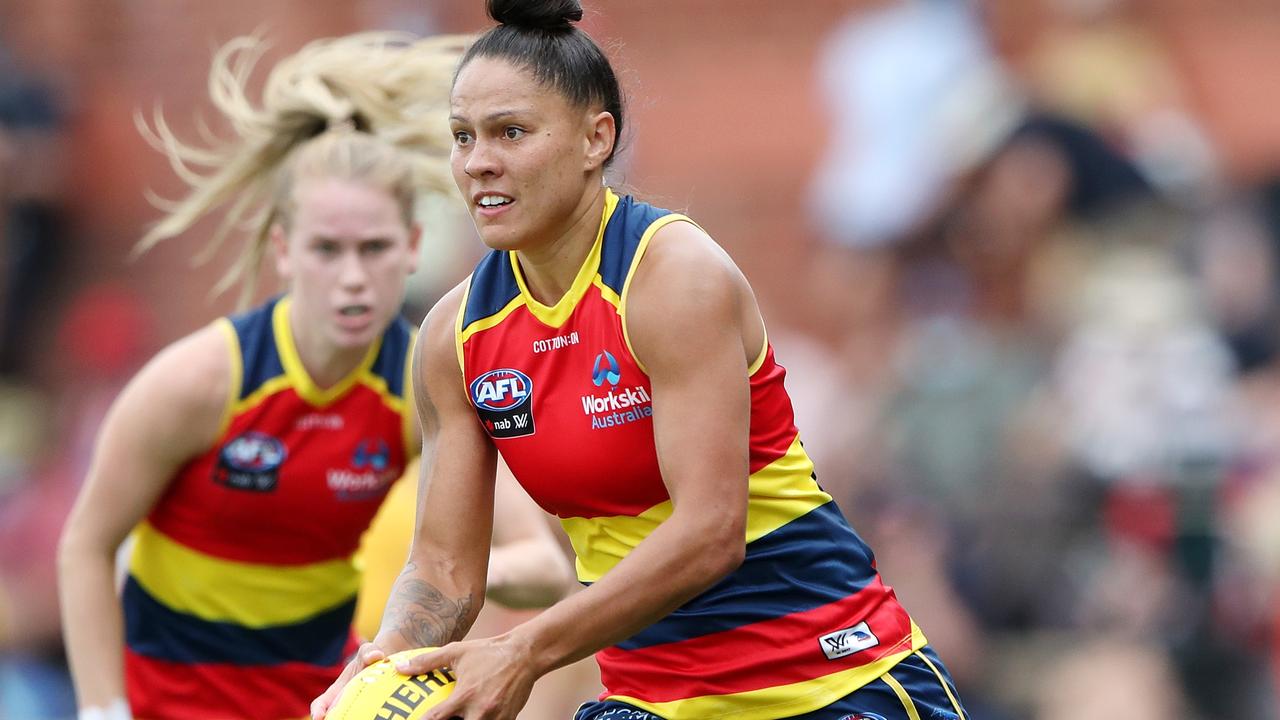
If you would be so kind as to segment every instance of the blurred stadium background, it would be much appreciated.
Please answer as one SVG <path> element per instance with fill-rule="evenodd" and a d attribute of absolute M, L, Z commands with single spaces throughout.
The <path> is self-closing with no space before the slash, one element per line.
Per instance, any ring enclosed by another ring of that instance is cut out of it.
<path fill-rule="evenodd" d="M 587 2 L 586 29 L 605 44 L 621 71 L 631 110 L 616 182 L 656 203 L 688 210 L 736 257 L 758 291 L 819 477 L 878 553 L 880 568 L 952 668 L 976 720 L 1275 719 L 1280 671 L 1280 78 L 1280 4 L 1273 0 L 620 0 Z M 209 296 L 233 248 L 200 267 L 191 263 L 209 227 L 128 262 L 130 247 L 154 216 L 143 190 L 171 197 L 181 189 L 162 157 L 145 146 L 131 117 L 160 103 L 180 134 L 196 137 L 195 113 L 209 110 L 204 82 L 213 48 L 236 35 L 260 30 L 274 42 L 268 62 L 314 38 L 376 28 L 426 33 L 484 28 L 481 0 L 0 0 L 0 720 L 74 717 L 60 646 L 53 569 L 55 538 L 84 471 L 97 423 L 117 389 L 155 349 L 234 307 L 234 294 Z M 407 307 L 413 321 L 481 252 L 467 220 L 447 205 L 425 208 L 427 262 Z M 588 662 L 545 681 L 522 718 L 562 718 L 596 689 Z M 519 620 L 519 614 L 491 613 L 488 629 Z"/>

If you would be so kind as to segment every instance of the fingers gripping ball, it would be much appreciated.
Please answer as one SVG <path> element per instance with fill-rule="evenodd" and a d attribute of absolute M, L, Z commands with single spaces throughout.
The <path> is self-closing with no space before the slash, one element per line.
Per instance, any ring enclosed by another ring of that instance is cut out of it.
<path fill-rule="evenodd" d="M 394 664 L 436 648 L 420 648 L 396 653 L 363 669 L 344 688 L 337 703 L 326 715 L 326 720 L 418 720 L 430 709 L 439 705 L 451 694 L 455 686 L 455 677 L 447 669 L 439 669 L 425 674 L 406 676 L 396 671 Z"/>

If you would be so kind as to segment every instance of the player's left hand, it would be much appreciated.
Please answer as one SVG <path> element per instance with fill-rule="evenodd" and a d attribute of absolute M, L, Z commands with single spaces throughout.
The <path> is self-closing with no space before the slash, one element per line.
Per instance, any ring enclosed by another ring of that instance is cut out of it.
<path fill-rule="evenodd" d="M 451 643 L 436 651 L 419 655 L 397 664 L 397 671 L 407 675 L 421 674 L 448 666 L 456 678 L 456 686 L 449 698 L 423 716 L 423 720 L 447 720 L 456 716 L 468 720 L 514 720 L 527 701 L 538 674 L 532 667 L 530 647 L 520 639 L 509 634 L 491 638 Z"/>

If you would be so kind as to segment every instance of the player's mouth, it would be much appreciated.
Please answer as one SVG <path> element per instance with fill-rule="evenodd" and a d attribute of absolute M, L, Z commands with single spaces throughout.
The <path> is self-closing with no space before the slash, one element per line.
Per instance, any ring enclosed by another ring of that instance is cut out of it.
<path fill-rule="evenodd" d="M 372 322 L 373 310 L 372 306 L 364 304 L 348 304 L 339 307 L 337 313 L 338 324 L 342 328 L 349 331 L 357 331 L 365 329 Z"/>
<path fill-rule="evenodd" d="M 486 217 L 493 217 L 501 214 L 509 209 L 516 202 L 511 196 L 496 192 L 486 191 L 473 195 L 473 205 L 479 214 Z"/>

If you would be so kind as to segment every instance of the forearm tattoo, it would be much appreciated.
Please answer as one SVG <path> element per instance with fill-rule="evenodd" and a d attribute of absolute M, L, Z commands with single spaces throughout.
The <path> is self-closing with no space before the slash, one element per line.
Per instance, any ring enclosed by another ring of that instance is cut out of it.
<path fill-rule="evenodd" d="M 410 562 L 395 587 L 388 603 L 386 611 L 389 627 L 397 631 L 408 642 L 416 647 L 440 646 L 463 637 L 474 619 L 472 611 L 473 602 L 471 597 L 451 598 L 426 581 L 406 576 L 416 570 L 416 565 Z"/>

